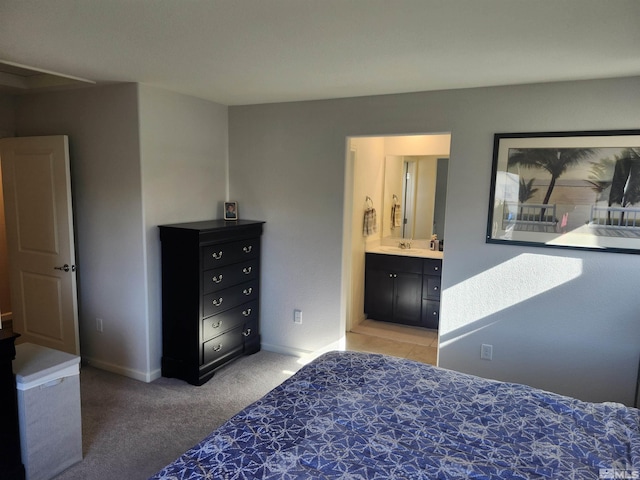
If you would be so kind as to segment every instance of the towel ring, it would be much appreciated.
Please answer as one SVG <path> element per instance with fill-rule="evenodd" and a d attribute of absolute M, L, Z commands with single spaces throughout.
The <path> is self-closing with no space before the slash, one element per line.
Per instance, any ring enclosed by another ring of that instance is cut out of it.
<path fill-rule="evenodd" d="M 371 198 L 368 196 L 366 196 L 366 200 L 365 200 L 368 206 L 372 208 L 373 207 L 373 203 Z"/>
<path fill-rule="evenodd" d="M 392 198 L 394 202 L 394 203 L 398 203 L 399 202 L 398 197 L 394 194 L 393 193 Z"/>

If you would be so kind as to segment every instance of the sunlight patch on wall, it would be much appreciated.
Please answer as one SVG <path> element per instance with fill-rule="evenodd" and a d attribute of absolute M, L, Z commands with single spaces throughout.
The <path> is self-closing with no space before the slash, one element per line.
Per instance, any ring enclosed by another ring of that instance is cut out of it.
<path fill-rule="evenodd" d="M 518 256 L 446 289 L 443 293 L 443 301 L 446 305 L 446 322 L 441 322 L 440 331 L 441 347 L 461 335 L 454 335 L 455 331 L 465 327 L 465 334 L 471 333 L 470 325 L 506 309 L 556 288 L 577 278 L 582 274 L 582 259 L 529 254 L 522 254 Z M 478 328 L 487 326 L 479 323 Z"/>

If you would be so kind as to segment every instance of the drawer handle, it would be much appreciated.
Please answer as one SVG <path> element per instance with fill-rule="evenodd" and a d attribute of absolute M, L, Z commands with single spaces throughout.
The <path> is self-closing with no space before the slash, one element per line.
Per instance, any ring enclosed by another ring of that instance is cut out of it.
<path fill-rule="evenodd" d="M 252 311 L 252 309 L 250 308 L 247 309 L 242 311 L 242 315 L 246 317 L 250 316 Z"/>
<path fill-rule="evenodd" d="M 242 270 L 244 274 L 248 274 L 251 273 L 252 269 L 252 267 L 250 266 L 248 267 L 244 267 L 243 270 Z"/>
<path fill-rule="evenodd" d="M 247 337 L 251 335 L 251 329 L 249 328 L 241 334 L 245 337 Z"/>
<path fill-rule="evenodd" d="M 223 348 L 223 345 L 221 344 L 216 345 L 218 346 L 213 347 L 213 351 L 218 352 Z"/>
<path fill-rule="evenodd" d="M 221 296 L 218 300 L 214 299 L 212 302 L 213 305 L 217 307 L 221 305 L 223 303 L 223 299 Z"/>
<path fill-rule="evenodd" d="M 244 289 L 243 292 L 247 296 L 251 294 L 253 289 L 251 288 L 253 287 L 251 287 Z"/>
<path fill-rule="evenodd" d="M 216 277 L 212 277 L 212 281 L 215 283 L 219 283 L 221 282 L 223 278 L 223 274 L 221 274 Z"/>
<path fill-rule="evenodd" d="M 212 328 L 218 328 L 222 326 L 223 322 L 224 321 L 220 320 L 214 324 L 212 324 Z"/>
<path fill-rule="evenodd" d="M 219 260 L 221 259 L 223 255 L 223 251 L 219 251 L 218 253 L 214 252 L 213 251 L 212 256 L 215 260 Z"/>
<path fill-rule="evenodd" d="M 250 253 L 252 250 L 252 245 L 247 246 L 243 247 L 243 251 L 246 253 Z"/>

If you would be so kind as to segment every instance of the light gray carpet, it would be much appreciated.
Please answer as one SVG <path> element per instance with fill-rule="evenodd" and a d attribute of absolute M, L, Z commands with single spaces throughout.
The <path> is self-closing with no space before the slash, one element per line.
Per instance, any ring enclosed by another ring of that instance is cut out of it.
<path fill-rule="evenodd" d="M 176 379 L 162 378 L 148 384 L 83 365 L 80 375 L 83 434 L 83 460 L 56 477 L 55 480 L 129 480 L 146 479 L 202 439 L 215 428 L 282 382 L 301 367 L 296 357 L 261 351 L 256 354 L 241 358 L 222 368 L 204 386 L 196 387 Z"/>

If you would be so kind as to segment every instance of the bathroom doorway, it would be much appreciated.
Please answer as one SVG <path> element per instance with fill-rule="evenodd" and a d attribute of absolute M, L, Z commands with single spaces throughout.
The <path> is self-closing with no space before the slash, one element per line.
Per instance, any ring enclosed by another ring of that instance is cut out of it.
<path fill-rule="evenodd" d="M 418 360 L 435 364 L 438 339 L 436 330 L 429 330 L 367 319 L 364 310 L 364 289 L 365 255 L 368 247 L 374 243 L 389 242 L 393 233 L 391 209 L 385 196 L 385 176 L 395 169 L 389 157 L 396 157 L 412 162 L 422 158 L 434 160 L 449 158 L 451 135 L 447 133 L 346 137 L 345 195 L 343 239 L 343 305 L 346 346 L 351 349 L 360 349 L 411 357 L 411 349 Z M 444 223 L 444 213 L 433 214 L 434 205 L 430 207 L 431 215 L 427 227 L 429 232 L 436 232 L 442 239 L 444 229 L 435 222 Z M 364 213 L 367 208 L 374 208 L 376 223 L 365 236 Z M 421 238 L 410 238 L 414 245 L 428 248 L 430 235 L 421 232 Z M 414 211 L 424 211 L 424 196 L 416 195 L 416 204 L 412 204 Z M 438 183 L 441 190 L 446 189 L 446 171 L 444 177 L 433 179 L 431 189 Z M 446 195 L 441 193 L 436 195 L 443 213 Z"/>

